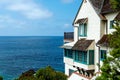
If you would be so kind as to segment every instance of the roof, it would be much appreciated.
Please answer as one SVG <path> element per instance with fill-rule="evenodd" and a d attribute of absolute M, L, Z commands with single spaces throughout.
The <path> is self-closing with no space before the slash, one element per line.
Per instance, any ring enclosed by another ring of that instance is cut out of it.
<path fill-rule="evenodd" d="M 102 5 L 103 7 L 104 0 L 89 0 L 96 12 L 99 14 L 101 11 Z"/>
<path fill-rule="evenodd" d="M 113 9 L 111 4 L 110 1 L 111 0 L 89 0 L 91 3 L 93 7 L 98 14 L 105 14 L 117 11 L 119 11 L 120 9 L 119 10 Z"/>
<path fill-rule="evenodd" d="M 120 20 L 120 11 L 119 14 L 116 16 L 114 20 Z"/>
<path fill-rule="evenodd" d="M 80 39 L 82 40 L 78 40 L 72 48 L 72 50 L 73 50 L 86 51 L 91 44 L 94 40 L 90 40 Z"/>
<path fill-rule="evenodd" d="M 103 37 L 96 43 L 99 44 L 101 46 L 108 47 L 109 45 L 109 36 L 107 35 L 103 35 Z"/>
<path fill-rule="evenodd" d="M 89 0 L 89 1 L 94 9 L 95 11 L 102 20 L 105 20 L 105 16 L 104 18 L 103 14 L 113 13 L 112 12 L 120 11 L 120 9 L 117 10 L 112 8 L 112 5 L 110 4 L 110 0 Z M 82 2 L 77 13 L 77 15 L 76 15 L 74 20 L 73 23 L 74 24 L 78 14 L 84 1 L 85 0 L 82 0 Z"/>
<path fill-rule="evenodd" d="M 110 2 L 110 0 L 104 0 L 103 6 L 101 10 L 101 14 L 105 14 L 110 13 L 117 11 L 119 10 L 117 10 L 112 8 L 112 6 Z"/>
<path fill-rule="evenodd" d="M 61 48 L 68 49 L 72 49 L 73 45 L 74 47 L 75 42 L 69 42 L 71 43 L 66 43 L 62 46 L 59 47 Z"/>
<path fill-rule="evenodd" d="M 77 23 L 82 24 L 87 23 L 88 19 L 89 18 L 81 18 L 83 19 L 79 19 L 74 23 L 79 24 Z"/>

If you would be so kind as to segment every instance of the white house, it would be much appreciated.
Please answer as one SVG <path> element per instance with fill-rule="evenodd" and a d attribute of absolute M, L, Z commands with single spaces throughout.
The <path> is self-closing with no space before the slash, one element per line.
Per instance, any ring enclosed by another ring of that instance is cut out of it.
<path fill-rule="evenodd" d="M 110 3 L 110 0 L 83 0 L 81 4 L 73 22 L 74 34 L 74 38 L 73 42 L 71 39 L 69 43 L 66 43 L 61 47 L 64 48 L 64 56 L 65 70 L 65 74 L 69 76 L 68 80 L 94 80 L 96 76 L 96 75 L 100 73 L 100 68 L 98 65 L 102 66 L 102 60 L 105 59 L 105 55 L 109 52 L 108 45 L 108 39 L 107 34 L 108 34 L 114 31 L 114 30 L 112 27 L 113 24 L 115 20 L 120 20 L 120 9 L 118 10 L 112 9 L 112 7 Z M 69 38 L 69 35 L 68 36 Z"/>

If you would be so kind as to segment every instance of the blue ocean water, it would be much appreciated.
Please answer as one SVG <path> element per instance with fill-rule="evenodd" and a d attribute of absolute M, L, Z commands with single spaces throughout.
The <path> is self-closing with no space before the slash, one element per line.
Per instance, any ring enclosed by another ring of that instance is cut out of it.
<path fill-rule="evenodd" d="M 0 75 L 4 77 L 4 80 L 13 80 L 21 74 L 21 73 L 30 69 L 38 70 L 40 68 L 45 67 L 49 65 L 53 67 L 56 70 L 60 71 L 64 71 L 63 56 L 63 51 L 60 47 L 63 43 L 63 37 L 47 36 L 38 36 L 34 37 L 30 36 L 26 37 L 19 37 L 15 36 L 17 37 L 0 37 Z"/>

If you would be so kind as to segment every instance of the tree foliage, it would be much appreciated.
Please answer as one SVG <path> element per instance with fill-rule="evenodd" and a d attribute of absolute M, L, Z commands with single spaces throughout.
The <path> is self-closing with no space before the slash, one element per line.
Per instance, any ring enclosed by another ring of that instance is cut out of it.
<path fill-rule="evenodd" d="M 120 80 L 120 21 L 115 21 L 115 25 L 113 26 L 115 30 L 112 34 L 109 35 L 109 40 L 110 38 L 109 43 L 110 43 L 109 47 L 111 48 L 111 52 L 110 53 L 108 57 L 107 55 L 107 57 L 103 62 L 103 66 L 101 68 L 102 73 L 101 76 L 97 77 L 96 80 Z M 111 3 L 113 8 L 119 10 L 120 10 L 120 0 L 110 0 Z"/>
<path fill-rule="evenodd" d="M 67 76 L 63 73 L 62 72 L 58 72 L 53 69 L 49 66 L 48 67 L 39 69 L 35 74 L 34 70 L 30 70 L 25 72 L 26 73 L 22 73 L 22 75 L 17 79 L 15 80 L 67 80 Z"/>
<path fill-rule="evenodd" d="M 58 72 L 53 69 L 49 66 L 48 67 L 41 69 L 36 72 L 36 78 L 37 76 L 38 80 L 67 80 L 67 76 L 62 73 L 63 72 Z M 41 79 L 41 78 L 42 78 L 43 79 Z"/>
<path fill-rule="evenodd" d="M 103 62 L 103 66 L 101 68 L 102 73 L 101 76 L 97 77 L 97 79 L 95 80 L 120 80 L 120 22 L 118 21 L 117 20 L 114 27 L 115 31 L 111 34 L 109 35 L 109 39 L 110 45 L 109 46 L 111 49 L 110 53 L 107 57 Z"/>
<path fill-rule="evenodd" d="M 120 0 L 110 0 L 110 4 L 111 3 L 113 8 L 118 10 L 119 8 L 120 10 Z"/>
<path fill-rule="evenodd" d="M 0 76 L 0 80 L 3 80 L 3 78 L 4 77 Z"/>

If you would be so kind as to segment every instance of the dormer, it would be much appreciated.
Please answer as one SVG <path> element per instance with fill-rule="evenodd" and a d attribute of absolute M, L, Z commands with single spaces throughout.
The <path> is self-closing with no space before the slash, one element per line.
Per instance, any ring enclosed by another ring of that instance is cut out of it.
<path fill-rule="evenodd" d="M 76 22 L 76 24 L 79 24 L 78 29 L 78 37 L 84 38 L 87 37 L 87 26 L 88 18 L 81 18 L 83 19 L 78 19 Z"/>

